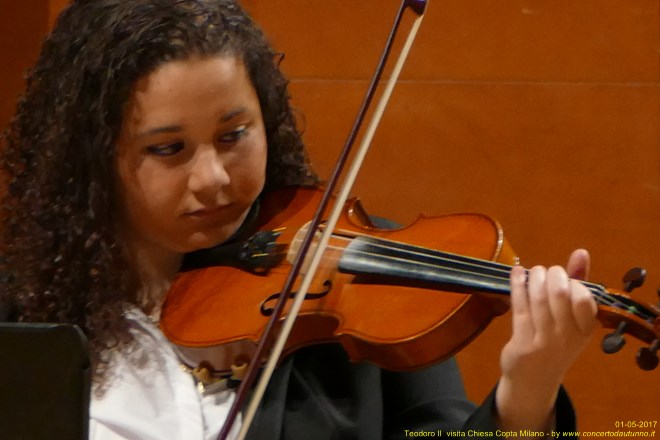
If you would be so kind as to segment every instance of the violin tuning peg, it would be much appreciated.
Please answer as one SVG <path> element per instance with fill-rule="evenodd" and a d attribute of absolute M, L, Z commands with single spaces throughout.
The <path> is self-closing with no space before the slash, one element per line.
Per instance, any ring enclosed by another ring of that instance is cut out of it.
<path fill-rule="evenodd" d="M 620 351 L 626 342 L 623 336 L 624 331 L 626 326 L 626 322 L 620 322 L 616 329 L 613 333 L 608 334 L 604 336 L 601 345 L 603 351 L 608 354 L 612 354 Z"/>
<path fill-rule="evenodd" d="M 636 288 L 641 286 L 644 282 L 646 278 L 646 269 L 639 267 L 633 267 L 625 274 L 623 278 L 624 286 L 624 291 L 628 293 L 632 292 Z"/>
<path fill-rule="evenodd" d="M 658 339 L 655 339 L 652 344 L 648 347 L 644 347 L 639 349 L 636 355 L 636 360 L 639 367 L 644 370 L 652 370 L 656 368 L 659 362 L 658 358 L 657 353 L 660 343 Z"/>

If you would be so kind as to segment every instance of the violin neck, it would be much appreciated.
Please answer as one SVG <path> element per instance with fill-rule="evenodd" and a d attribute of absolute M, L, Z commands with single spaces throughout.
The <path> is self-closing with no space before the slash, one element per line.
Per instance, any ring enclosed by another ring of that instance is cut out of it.
<path fill-rule="evenodd" d="M 360 236 L 353 239 L 344 252 L 339 261 L 339 271 L 356 275 L 356 282 L 361 282 L 360 278 L 376 276 L 380 284 L 390 284 L 415 286 L 459 293 L 481 293 L 510 295 L 509 275 L 512 267 L 507 265 L 400 243 L 366 236 Z M 625 295 L 611 292 L 600 284 L 580 281 L 590 291 L 599 306 L 604 306 L 607 312 L 599 316 L 604 325 L 613 328 L 619 326 L 621 322 L 629 322 L 628 331 L 640 339 L 649 342 L 659 339 L 657 331 L 659 315 L 657 308 L 644 305 Z"/>
<path fill-rule="evenodd" d="M 352 240 L 345 250 L 339 262 L 339 268 L 341 272 L 364 276 L 377 276 L 395 284 L 415 284 L 458 292 L 477 292 L 510 295 L 509 276 L 511 266 L 410 245 L 366 236 L 361 236 Z"/>
<path fill-rule="evenodd" d="M 479 259 L 367 236 L 360 236 L 353 239 L 346 248 L 339 262 L 339 271 L 367 277 L 376 275 L 381 283 L 415 285 L 460 293 L 482 293 L 510 295 L 509 277 L 512 266 L 491 261 Z M 657 313 L 627 297 L 609 292 L 607 288 L 599 284 L 581 281 L 593 296 L 597 304 L 612 307 L 639 315 L 640 319 L 652 321 L 657 317 Z"/>

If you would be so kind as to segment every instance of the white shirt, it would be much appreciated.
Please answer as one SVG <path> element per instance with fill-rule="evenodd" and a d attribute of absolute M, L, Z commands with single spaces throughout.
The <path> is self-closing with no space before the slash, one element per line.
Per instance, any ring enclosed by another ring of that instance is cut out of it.
<path fill-rule="evenodd" d="M 105 393 L 99 399 L 92 390 L 90 413 L 89 440 L 215 440 L 226 418 L 235 396 L 234 391 L 225 389 L 204 395 L 199 391 L 191 374 L 184 371 L 170 343 L 155 324 L 141 310 L 133 309 L 126 313 L 131 331 L 136 341 L 135 348 L 130 350 L 115 350 L 111 355 L 111 371 Z M 240 428 L 240 419 L 233 426 L 231 438 L 235 436 Z"/>

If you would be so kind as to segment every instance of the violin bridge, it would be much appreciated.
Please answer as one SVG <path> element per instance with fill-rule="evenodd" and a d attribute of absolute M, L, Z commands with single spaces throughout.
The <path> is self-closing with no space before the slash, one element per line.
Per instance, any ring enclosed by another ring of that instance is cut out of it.
<path fill-rule="evenodd" d="M 325 250 L 323 259 L 320 266 L 321 268 L 328 267 L 336 267 L 340 257 L 348 243 L 350 243 L 351 239 L 333 233 Z M 297 231 L 289 246 L 287 254 L 287 261 L 293 265 L 304 240 L 309 230 L 311 222 L 308 222 Z M 317 230 L 315 233 L 305 258 L 305 260 L 300 270 L 301 275 L 305 274 L 307 271 L 321 239 L 322 234 L 322 230 Z M 321 224 L 320 229 L 325 227 Z"/>

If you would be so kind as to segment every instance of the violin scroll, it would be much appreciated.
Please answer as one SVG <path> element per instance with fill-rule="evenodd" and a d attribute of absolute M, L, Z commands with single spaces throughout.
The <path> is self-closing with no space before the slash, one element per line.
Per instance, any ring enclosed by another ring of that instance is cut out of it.
<path fill-rule="evenodd" d="M 628 295 L 624 293 L 615 293 L 606 291 L 600 286 L 606 293 L 598 293 L 594 295 L 598 303 L 598 318 L 604 327 L 613 329 L 615 331 L 604 336 L 601 345 L 604 352 L 610 354 L 620 351 L 626 343 L 624 335 L 629 334 L 640 340 L 649 344 L 649 346 L 640 348 L 636 355 L 636 361 L 639 367 L 644 370 L 654 370 L 659 363 L 657 353 L 660 346 L 660 311 L 657 306 L 643 304 L 634 300 Z M 642 276 L 633 281 L 631 279 L 631 269 L 624 278 L 626 292 L 632 290 L 631 285 L 634 284 L 633 288 L 640 286 L 646 272 L 642 269 L 635 268 L 635 273 Z M 593 285 L 585 284 L 593 291 Z"/>

